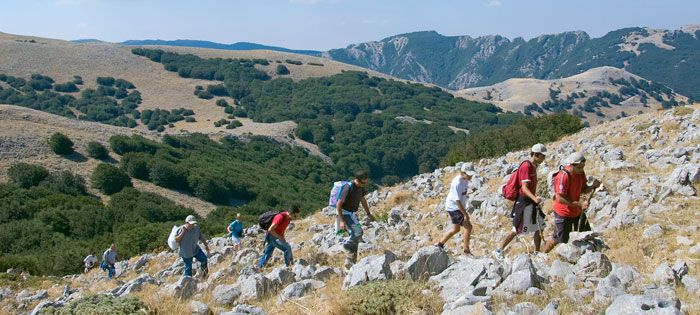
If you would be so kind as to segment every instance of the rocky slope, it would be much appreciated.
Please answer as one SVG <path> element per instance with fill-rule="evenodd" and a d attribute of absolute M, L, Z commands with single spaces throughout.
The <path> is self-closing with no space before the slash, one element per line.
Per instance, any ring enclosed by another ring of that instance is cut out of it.
<path fill-rule="evenodd" d="M 472 180 L 469 208 L 474 229 L 471 248 L 477 257 L 469 258 L 459 255 L 459 236 L 448 243 L 446 251 L 439 251 L 431 245 L 449 226 L 442 205 L 450 179 L 455 175 L 459 164 L 414 177 L 408 182 L 371 193 L 367 198 L 379 220 L 375 222 L 364 221 L 364 242 L 360 247 L 360 261 L 347 271 L 341 269 L 342 255 L 332 224 L 332 211 L 326 209 L 293 224 L 288 233 L 297 260 L 292 269 L 281 268 L 280 254 L 276 253 L 268 268 L 260 271 L 252 267 L 259 256 L 262 238 L 255 227 L 246 230 L 244 249 L 235 252 L 223 238 L 212 238 L 211 275 L 206 279 L 180 277 L 182 264 L 176 254 L 168 251 L 148 254 L 119 262 L 117 266 L 117 280 L 109 281 L 99 272 L 56 278 L 29 279 L 0 288 L 0 309 L 9 313 L 48 312 L 67 303 L 84 300 L 89 294 L 137 297 L 153 311 L 160 313 L 227 314 L 327 314 L 352 313 L 351 306 L 373 302 L 375 307 L 382 307 L 381 290 L 360 299 L 349 298 L 378 282 L 389 286 L 412 283 L 425 287 L 411 299 L 437 301 L 436 310 L 430 304 L 394 305 L 386 312 L 409 313 L 423 309 L 425 313 L 462 314 L 571 314 L 637 314 L 647 310 L 662 314 L 696 314 L 700 306 L 700 264 L 700 234 L 698 230 L 700 174 L 700 105 L 641 115 L 599 125 L 547 145 L 550 153 L 544 165 L 539 168 L 541 190 L 544 194 L 543 176 L 571 152 L 584 151 L 587 157 L 587 175 L 602 180 L 604 188 L 594 195 L 587 213 L 593 225 L 593 232 L 574 234 L 570 243 L 558 246 L 551 254 L 528 254 L 529 237 L 514 241 L 500 261 L 489 254 L 509 228 L 509 204 L 497 195 L 497 188 L 527 154 L 524 150 L 475 163 L 479 176 Z M 547 238 L 552 234 L 551 204 L 547 202 L 544 207 L 548 221 Z"/>
<path fill-rule="evenodd" d="M 696 25 L 690 25 L 677 30 L 660 30 L 636 27 L 612 31 L 599 38 L 592 38 L 584 32 L 576 31 L 540 36 L 527 40 L 520 38 L 510 39 L 497 35 L 473 38 L 469 36 L 444 36 L 435 32 L 419 32 L 397 35 L 378 41 L 350 45 L 343 49 L 336 49 L 323 53 L 325 57 L 371 69 L 394 76 L 415 81 L 432 83 L 455 90 L 495 84 L 511 78 L 555 79 L 578 74 L 592 68 L 607 66 L 623 68 L 635 74 L 669 86 L 681 94 L 700 99 L 700 93 L 697 80 L 687 78 L 699 70 L 700 62 L 696 53 L 700 47 Z"/>

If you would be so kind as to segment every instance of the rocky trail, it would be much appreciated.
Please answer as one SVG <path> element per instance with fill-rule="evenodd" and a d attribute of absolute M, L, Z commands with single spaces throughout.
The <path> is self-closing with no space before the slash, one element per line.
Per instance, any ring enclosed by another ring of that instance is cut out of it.
<path fill-rule="evenodd" d="M 358 263 L 347 271 L 342 269 L 342 249 L 333 227 L 333 210 L 328 208 L 292 224 L 287 234 L 294 251 L 295 265 L 290 268 L 282 268 L 281 254 L 277 251 L 265 270 L 252 267 L 260 256 L 262 237 L 258 226 L 246 228 L 243 249 L 235 252 L 225 238 L 211 238 L 210 274 L 206 280 L 199 277 L 181 277 L 183 265 L 176 253 L 165 251 L 131 258 L 117 263 L 117 279 L 109 280 L 98 270 L 84 274 L 30 281 L 21 287 L 0 286 L 0 312 L 41 314 L 53 312 L 94 294 L 138 297 L 153 313 L 174 314 L 342 314 L 362 311 L 352 307 L 380 299 L 381 294 L 370 295 L 363 301 L 347 297 L 374 284 L 399 285 L 416 284 L 423 289 L 409 299 L 432 302 L 428 304 L 395 304 L 387 313 L 453 314 L 700 314 L 700 234 L 698 228 L 700 212 L 700 106 L 650 113 L 599 125 L 547 145 L 550 154 L 538 170 L 541 193 L 546 189 L 545 175 L 560 164 L 560 160 L 575 151 L 584 151 L 587 158 L 586 175 L 603 181 L 603 188 L 593 196 L 587 211 L 594 231 L 572 234 L 569 244 L 560 244 L 550 254 L 529 253 L 531 241 L 528 235 L 506 247 L 504 259 L 496 259 L 491 252 L 510 227 L 510 204 L 497 193 L 498 187 L 527 155 L 525 151 L 511 153 L 499 158 L 482 160 L 474 164 L 479 175 L 470 182 L 469 211 L 473 227 L 471 248 L 476 257 L 462 256 L 457 234 L 442 251 L 432 245 L 450 225 L 443 207 L 450 179 L 457 173 L 459 164 L 416 176 L 407 182 L 371 193 L 367 198 L 378 221 L 370 222 L 363 217 L 364 234 Z M 548 225 L 544 235 L 549 240 L 552 230 L 551 201 L 544 205 Z"/>

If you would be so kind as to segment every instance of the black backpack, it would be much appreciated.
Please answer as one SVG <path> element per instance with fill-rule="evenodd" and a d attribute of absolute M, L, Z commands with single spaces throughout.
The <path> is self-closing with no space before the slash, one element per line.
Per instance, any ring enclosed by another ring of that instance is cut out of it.
<path fill-rule="evenodd" d="M 274 211 L 269 211 L 264 213 L 259 216 L 259 225 L 263 230 L 267 231 L 272 224 L 273 219 L 276 215 L 281 213 L 280 211 L 276 211 L 272 210 Z"/>

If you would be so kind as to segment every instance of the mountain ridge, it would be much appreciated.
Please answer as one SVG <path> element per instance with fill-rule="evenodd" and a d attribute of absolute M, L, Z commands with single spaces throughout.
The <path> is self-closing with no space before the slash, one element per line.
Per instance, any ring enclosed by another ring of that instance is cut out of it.
<path fill-rule="evenodd" d="M 275 46 L 272 46 L 249 42 L 238 42 L 230 44 L 225 44 L 216 42 L 200 40 L 181 39 L 175 40 L 145 39 L 147 40 L 129 40 L 118 43 L 119 44 L 130 46 L 145 46 L 149 45 L 168 46 L 191 47 L 230 50 L 265 50 L 276 51 L 300 54 L 312 56 L 320 56 L 321 52 L 313 50 L 298 50 Z"/>

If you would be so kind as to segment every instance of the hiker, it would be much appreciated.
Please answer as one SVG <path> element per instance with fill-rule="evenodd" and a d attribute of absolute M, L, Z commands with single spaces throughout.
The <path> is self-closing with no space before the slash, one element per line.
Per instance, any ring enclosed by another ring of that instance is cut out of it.
<path fill-rule="evenodd" d="M 228 225 L 227 230 L 230 237 L 233 243 L 234 250 L 240 250 L 241 244 L 241 239 L 243 236 L 243 224 L 241 220 L 241 213 L 236 213 L 236 219 Z"/>
<path fill-rule="evenodd" d="M 581 194 L 589 193 L 600 185 L 600 182 L 594 182 L 592 186 L 588 186 L 586 176 L 584 170 L 586 160 L 583 154 L 577 152 L 570 155 L 567 160 L 568 165 L 563 169 L 559 171 L 554 179 L 554 188 L 555 198 L 553 204 L 555 228 L 552 239 L 548 240 L 544 248 L 544 252 L 547 253 L 553 249 L 558 243 L 567 243 L 569 238 L 569 233 L 578 228 L 579 218 L 582 213 L 588 206 L 588 201 L 579 202 Z"/>
<path fill-rule="evenodd" d="M 102 271 L 108 271 L 108 278 L 111 279 L 114 277 L 116 271 L 115 269 L 115 265 L 117 257 L 117 250 L 115 244 L 111 244 L 111 246 L 103 253 L 101 267 Z"/>
<path fill-rule="evenodd" d="M 463 253 L 468 256 L 473 256 L 469 246 L 472 229 L 469 216 L 466 209 L 466 203 L 468 195 L 469 181 L 472 177 L 476 175 L 473 165 L 466 163 L 460 167 L 460 173 L 452 179 L 447 197 L 445 203 L 445 208 L 452 222 L 452 227 L 435 246 L 444 249 L 444 245 L 456 234 L 459 232 L 461 227 L 465 229 L 463 235 Z"/>
<path fill-rule="evenodd" d="M 293 258 L 291 245 L 285 240 L 285 232 L 289 224 L 300 212 L 299 206 L 292 206 L 288 211 L 280 212 L 274 215 L 270 225 L 265 234 L 265 245 L 263 253 L 259 261 L 258 268 L 261 269 L 267 262 L 270 259 L 275 247 L 283 252 L 285 264 L 288 268 L 292 266 Z"/>
<path fill-rule="evenodd" d="M 530 151 L 530 158 L 520 163 L 518 169 L 510 176 L 516 176 L 515 183 L 520 187 L 512 210 L 512 218 L 513 228 L 500 243 L 499 247 L 494 250 L 493 254 L 498 258 L 502 258 L 502 252 L 509 243 L 518 235 L 534 232 L 533 237 L 535 252 L 540 251 L 540 247 L 542 239 L 542 231 L 545 225 L 543 215 L 541 215 L 540 205 L 543 199 L 536 194 L 537 182 L 537 168 L 541 165 L 545 158 L 546 148 L 543 144 L 538 143 L 533 146 Z"/>
<path fill-rule="evenodd" d="M 361 203 L 370 222 L 375 220 L 370 211 L 369 206 L 365 198 L 367 192 L 365 188 L 369 179 L 367 172 L 361 170 L 355 172 L 353 180 L 348 184 L 342 186 L 335 207 L 337 212 L 336 217 L 337 225 L 339 231 L 348 231 L 349 237 L 343 240 L 343 248 L 346 253 L 345 264 L 345 268 L 349 268 L 356 263 L 359 244 L 362 238 L 363 232 L 361 225 L 356 213 L 359 209 Z"/>
<path fill-rule="evenodd" d="M 94 253 L 92 253 L 85 257 L 83 261 L 84 267 L 84 273 L 88 273 L 90 269 L 92 269 L 94 266 L 98 261 Z"/>
<path fill-rule="evenodd" d="M 207 258 L 210 252 L 207 244 L 205 235 L 201 231 L 196 219 L 193 215 L 188 215 L 185 220 L 185 223 L 179 229 L 175 239 L 179 244 L 179 254 L 184 263 L 184 276 L 192 276 L 192 261 L 194 257 L 198 261 L 199 261 L 202 272 L 202 277 L 206 278 L 208 274 Z M 206 255 L 202 250 L 198 244 L 199 240 L 204 244 L 206 251 Z"/>

